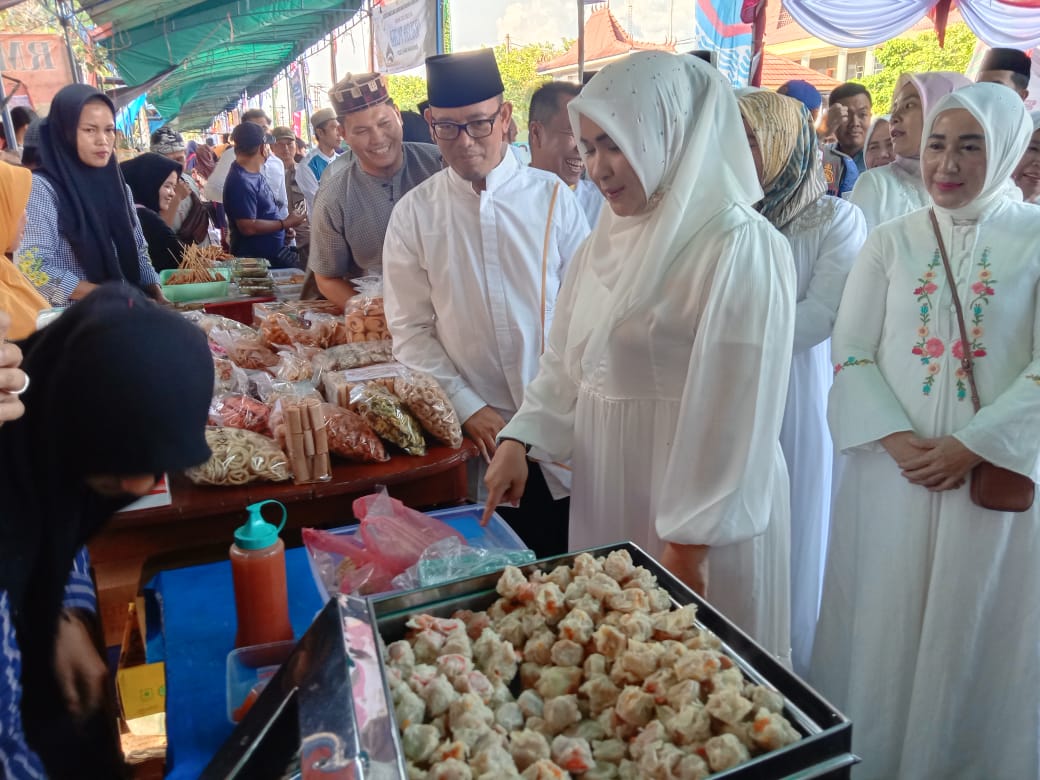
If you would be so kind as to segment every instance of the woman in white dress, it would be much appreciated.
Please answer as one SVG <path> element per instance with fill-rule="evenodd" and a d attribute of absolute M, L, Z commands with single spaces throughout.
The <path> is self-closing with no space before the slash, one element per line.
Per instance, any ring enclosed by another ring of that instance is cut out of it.
<path fill-rule="evenodd" d="M 921 179 L 919 154 L 921 146 L 921 135 L 924 118 L 941 97 L 972 82 L 962 74 L 951 72 L 928 72 L 901 76 L 895 91 L 890 118 L 890 130 L 895 158 L 891 164 L 866 171 L 857 180 L 849 199 L 863 211 L 869 229 L 929 204 L 928 194 Z"/>
<path fill-rule="evenodd" d="M 733 91 L 716 70 L 696 58 L 644 51 L 603 69 L 567 107 L 591 177 L 609 202 L 594 231 L 577 253 L 565 281 L 537 378 L 527 387 L 522 408 L 501 433 L 501 442 L 487 475 L 489 510 L 500 500 L 518 500 L 526 479 L 525 445 L 534 447 L 533 457 L 573 461 L 570 549 L 631 540 L 647 549 L 775 655 L 787 658 L 789 651 L 789 504 L 786 468 L 778 440 L 789 373 L 795 309 L 794 272 L 789 245 L 751 206 L 763 196 L 748 147 L 731 143 L 743 130 Z"/>
<path fill-rule="evenodd" d="M 921 166 L 952 269 L 970 343 L 963 345 L 943 261 L 927 207 L 873 229 L 849 276 L 832 339 L 836 375 L 830 398 L 829 418 L 836 446 L 848 454 L 833 514 L 823 599 L 809 679 L 854 721 L 853 750 L 865 759 L 858 777 L 888 780 L 1011 780 L 1040 777 L 1040 537 L 1040 504 L 1022 513 L 992 511 L 972 503 L 969 491 L 970 470 L 983 459 L 1036 480 L 1040 475 L 1040 249 L 1037 239 L 1040 217 L 1035 207 L 1006 198 L 1006 184 L 1033 130 L 1020 98 L 1005 86 L 978 83 L 940 99 L 926 122 Z M 982 407 L 976 415 L 961 357 L 971 354 Z"/>
<path fill-rule="evenodd" d="M 795 264 L 797 301 L 792 366 L 780 439 L 787 464 L 791 486 L 791 637 L 794 670 L 804 675 L 808 670 L 819 607 L 832 495 L 831 480 L 834 455 L 826 420 L 827 395 L 832 379 L 829 340 L 848 273 L 867 236 L 866 224 L 859 208 L 827 193 L 816 137 L 808 111 L 798 101 L 772 92 L 762 91 L 742 97 L 738 101 L 765 196 L 756 209 L 784 234 L 791 246 Z"/>
<path fill-rule="evenodd" d="M 1012 179 L 1021 192 L 1024 202 L 1036 204 L 1040 201 L 1040 109 L 1030 112 L 1033 128 L 1033 133 L 1026 151 L 1012 175 Z"/>

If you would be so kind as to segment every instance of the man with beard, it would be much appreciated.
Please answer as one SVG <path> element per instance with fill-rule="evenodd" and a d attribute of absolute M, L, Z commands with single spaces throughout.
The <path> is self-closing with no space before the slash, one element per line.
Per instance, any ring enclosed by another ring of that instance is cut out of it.
<path fill-rule="evenodd" d="M 575 194 L 590 225 L 595 227 L 604 199 L 596 185 L 584 176 L 585 166 L 570 124 L 567 106 L 581 92 L 581 87 L 573 82 L 554 81 L 545 84 L 537 89 L 532 96 L 529 111 L 529 141 L 531 152 L 531 167 L 557 174 Z"/>
<path fill-rule="evenodd" d="M 376 72 L 348 76 L 333 87 L 329 94 L 351 152 L 340 156 L 324 173 L 314 202 L 311 229 L 310 268 L 322 296 L 342 306 L 356 292 L 349 279 L 369 273 L 381 274 L 383 245 L 391 212 L 405 193 L 441 169 L 440 153 L 433 144 L 404 142 L 401 115 L 388 93 L 384 77 Z"/>
<path fill-rule="evenodd" d="M 430 106 L 425 113 L 448 167 L 407 194 L 392 213 L 383 254 L 385 307 L 398 361 L 433 375 L 447 392 L 466 433 L 488 461 L 495 451 L 499 432 L 520 406 L 526 385 L 535 377 L 567 265 L 590 229 L 576 199 L 556 174 L 521 165 L 507 149 L 512 105 L 503 99 L 504 88 L 492 49 L 431 57 L 426 60 Z M 533 469 L 519 508 L 499 508 L 503 516 L 540 558 L 567 550 L 570 478 L 567 468 L 547 462 Z M 473 498 L 484 500 L 483 463 L 475 463 L 470 475 Z"/>

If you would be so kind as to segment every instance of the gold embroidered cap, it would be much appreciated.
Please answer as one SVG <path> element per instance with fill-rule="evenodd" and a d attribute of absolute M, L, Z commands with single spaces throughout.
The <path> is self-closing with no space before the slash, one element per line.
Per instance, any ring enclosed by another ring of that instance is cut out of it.
<path fill-rule="evenodd" d="M 349 74 L 330 89 L 329 96 L 338 117 L 390 101 L 385 78 L 381 73 L 364 73 L 362 74 Z"/>

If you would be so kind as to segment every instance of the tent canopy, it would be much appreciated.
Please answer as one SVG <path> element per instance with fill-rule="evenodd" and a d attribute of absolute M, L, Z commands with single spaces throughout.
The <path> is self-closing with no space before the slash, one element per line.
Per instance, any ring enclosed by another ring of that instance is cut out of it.
<path fill-rule="evenodd" d="M 207 127 L 215 115 L 236 105 L 243 90 L 255 93 L 269 87 L 276 74 L 300 54 L 355 14 L 363 0 L 80 0 L 80 4 L 98 27 L 94 34 L 130 87 L 161 79 L 149 91 L 150 100 L 168 121 L 178 116 L 182 127 L 197 128 Z"/>

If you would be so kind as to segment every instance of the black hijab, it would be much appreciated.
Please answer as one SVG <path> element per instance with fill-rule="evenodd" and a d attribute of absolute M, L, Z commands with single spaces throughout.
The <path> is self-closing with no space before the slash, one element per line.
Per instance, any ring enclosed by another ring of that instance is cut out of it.
<path fill-rule="evenodd" d="M 158 197 L 160 188 L 172 172 L 176 172 L 180 178 L 182 166 L 175 161 L 160 154 L 148 152 L 120 164 L 122 174 L 134 197 L 134 202 L 156 213 L 160 212 Z"/>
<path fill-rule="evenodd" d="M 54 645 L 65 585 L 75 555 L 115 511 L 132 502 L 133 496 L 104 497 L 91 491 L 84 479 L 92 475 L 126 476 L 176 471 L 205 461 L 210 454 L 204 435 L 213 380 L 213 365 L 204 334 L 183 318 L 152 303 L 142 293 L 117 283 L 101 286 L 47 327 L 22 342 L 24 368 L 32 383 L 23 397 L 27 413 L 20 419 L 0 426 L 0 588 L 9 593 L 23 666 L 22 678 L 24 727 L 30 744 L 55 776 L 62 776 L 55 768 L 67 759 L 47 748 L 53 731 L 66 715 L 53 669 Z"/>
<path fill-rule="evenodd" d="M 61 233 L 70 243 L 87 281 L 95 283 L 124 279 L 135 285 L 140 285 L 139 255 L 133 232 L 133 217 L 114 154 L 103 168 L 95 168 L 84 164 L 79 158 L 76 139 L 81 114 L 88 101 L 101 101 L 115 114 L 113 102 L 99 90 L 84 84 L 71 84 L 61 89 L 53 99 L 48 116 L 41 124 L 39 142 L 36 153 L 39 163 L 38 173 L 46 177 L 56 189 L 59 203 L 58 224 Z"/>

